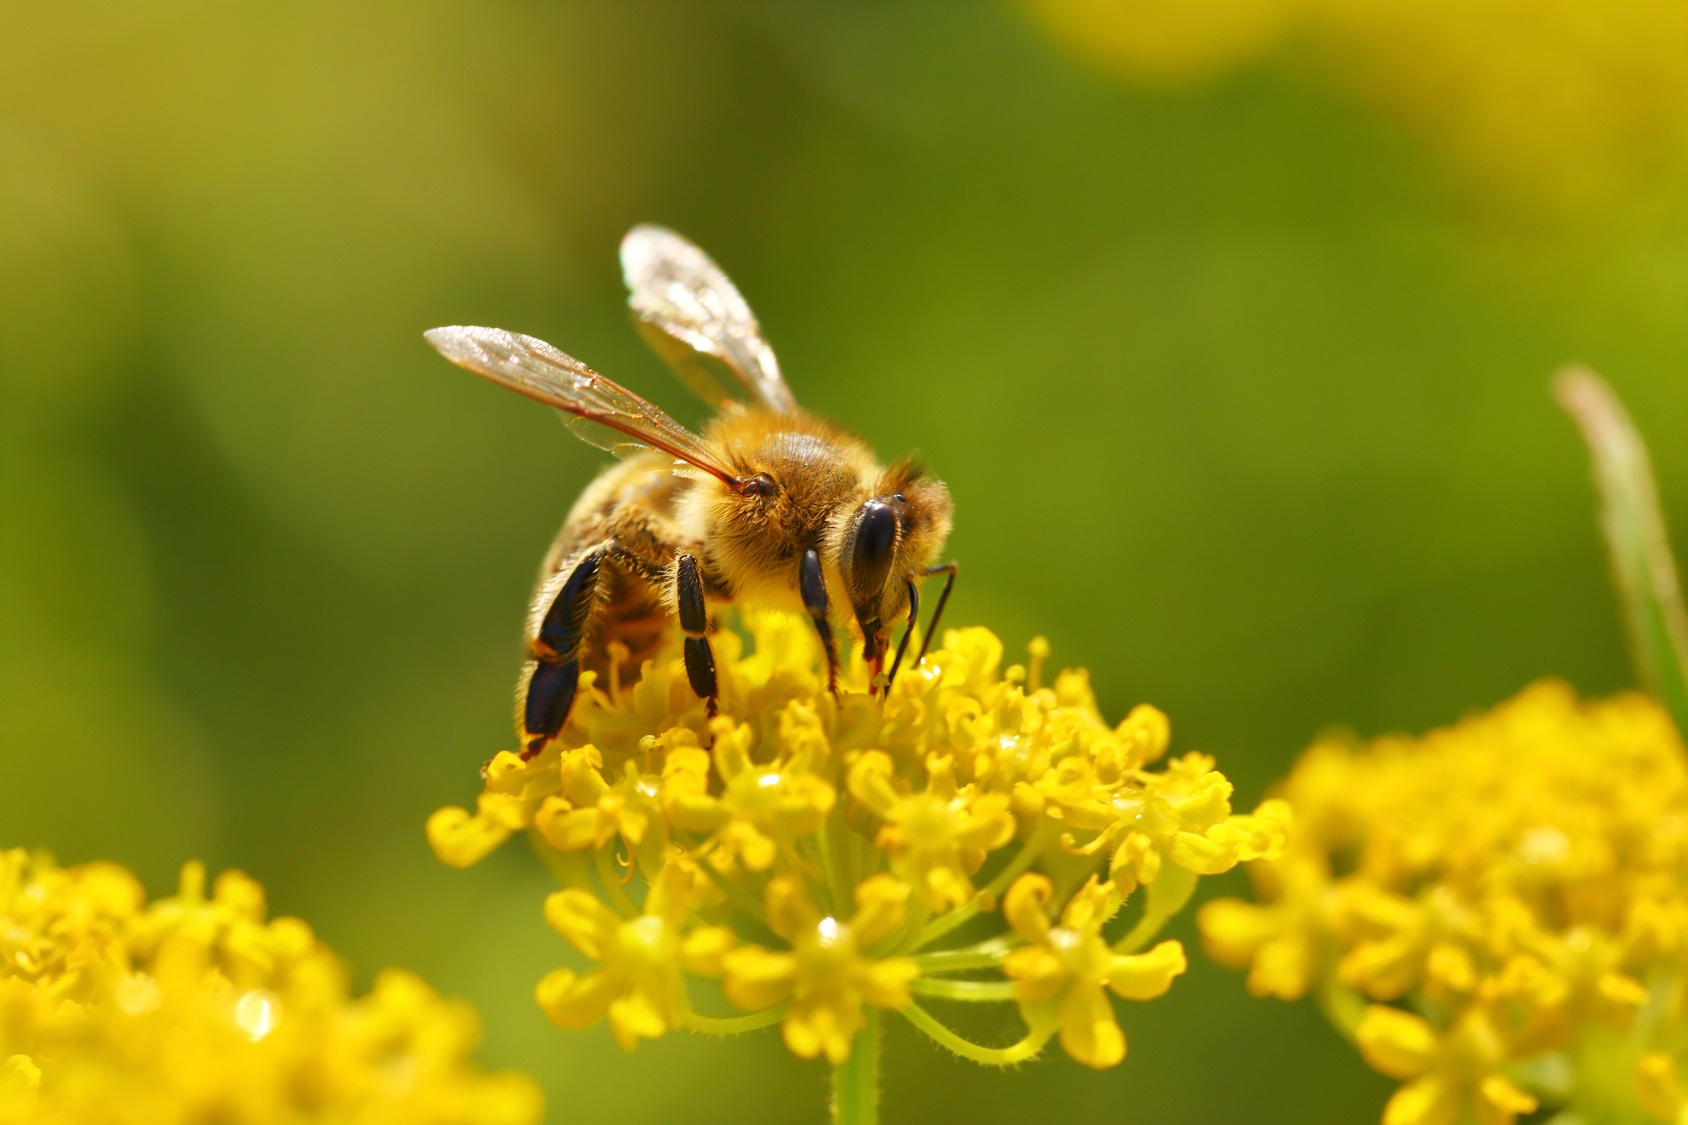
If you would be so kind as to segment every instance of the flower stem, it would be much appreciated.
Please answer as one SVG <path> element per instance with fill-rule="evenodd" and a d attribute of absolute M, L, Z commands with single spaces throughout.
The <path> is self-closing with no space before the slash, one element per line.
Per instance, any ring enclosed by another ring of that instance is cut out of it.
<path fill-rule="evenodd" d="M 1587 370 L 1573 368 L 1561 372 L 1554 382 L 1555 397 L 1578 424 L 1591 451 L 1595 478 L 1602 498 L 1602 522 L 1637 672 L 1674 718 L 1680 731 L 1688 737 L 1688 618 L 1662 518 L 1657 493 L 1645 446 L 1620 402 L 1603 381 Z"/>
<path fill-rule="evenodd" d="M 1014 986 L 1012 981 L 958 980 L 939 978 L 917 978 L 910 986 L 914 992 L 943 999 L 971 1002 L 1001 1002 L 1015 999 Z"/>
<path fill-rule="evenodd" d="M 697 1033 L 724 1037 L 737 1035 L 764 1028 L 780 1021 L 788 1009 L 790 1004 L 781 1004 L 764 1011 L 736 1017 L 713 1017 L 701 1015 L 693 1011 L 684 1011 L 682 1023 L 686 1029 Z"/>
<path fill-rule="evenodd" d="M 1144 913 L 1133 928 L 1113 946 L 1114 953 L 1127 954 L 1138 952 L 1155 937 L 1169 920 L 1180 912 L 1188 903 L 1196 886 L 1197 876 L 1184 868 L 1168 863 L 1163 866 L 1158 878 L 1146 888 L 1146 903 Z"/>
<path fill-rule="evenodd" d="M 987 902 L 994 902 L 1003 892 L 1012 880 L 1031 866 L 1055 836 L 1049 820 L 1045 817 L 1010 862 L 983 888 L 964 904 L 932 920 L 923 928 L 914 944 L 915 950 L 927 945 L 975 917 Z"/>
<path fill-rule="evenodd" d="M 1005 935 L 1000 937 L 989 939 L 968 947 L 915 954 L 910 959 L 926 974 L 954 972 L 998 966 L 1017 945 L 1017 940 Z"/>
<path fill-rule="evenodd" d="M 1321 974 L 1315 990 L 1316 1001 L 1329 1022 L 1350 1042 L 1356 1041 L 1358 1027 L 1368 1004 L 1359 993 L 1339 982 L 1329 967 Z"/>
<path fill-rule="evenodd" d="M 870 1006 L 865 1009 L 865 1023 L 852 1040 L 849 1058 L 833 1068 L 833 1077 L 831 1110 L 833 1125 L 877 1125 L 879 1092 L 880 1018 L 878 1010 Z"/>
<path fill-rule="evenodd" d="M 1050 1032 L 1031 1031 L 1020 1041 L 1003 1048 L 987 1048 L 961 1037 L 919 1006 L 912 1003 L 898 1010 L 906 1019 L 940 1045 L 969 1060 L 983 1065 L 1008 1066 L 1032 1059 L 1039 1053 L 1050 1037 Z"/>

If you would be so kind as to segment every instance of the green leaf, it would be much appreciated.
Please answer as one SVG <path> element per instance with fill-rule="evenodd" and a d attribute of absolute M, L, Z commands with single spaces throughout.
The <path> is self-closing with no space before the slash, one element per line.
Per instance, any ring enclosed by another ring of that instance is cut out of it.
<path fill-rule="evenodd" d="M 1602 501 L 1602 525 L 1623 610 L 1633 661 L 1643 682 L 1671 713 L 1680 731 L 1688 735 L 1688 621 L 1645 446 L 1620 402 L 1601 378 L 1582 368 L 1566 368 L 1554 379 L 1555 398 L 1579 425 L 1592 454 L 1594 476 Z"/>

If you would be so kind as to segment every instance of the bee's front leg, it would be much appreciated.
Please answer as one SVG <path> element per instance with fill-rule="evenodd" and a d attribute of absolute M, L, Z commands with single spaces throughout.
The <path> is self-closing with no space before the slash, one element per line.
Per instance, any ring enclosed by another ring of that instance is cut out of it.
<path fill-rule="evenodd" d="M 828 598 L 821 563 L 816 549 L 809 549 L 804 554 L 800 565 L 799 588 L 803 603 L 813 622 L 821 640 L 828 664 L 828 690 L 836 696 L 839 660 L 828 613 Z"/>
<path fill-rule="evenodd" d="M 690 686 L 699 697 L 705 699 L 708 718 L 715 718 L 718 708 L 718 686 L 712 650 L 708 637 L 708 615 L 698 561 L 694 555 L 683 554 L 678 557 L 675 571 L 677 612 L 684 634 L 684 662 Z"/>

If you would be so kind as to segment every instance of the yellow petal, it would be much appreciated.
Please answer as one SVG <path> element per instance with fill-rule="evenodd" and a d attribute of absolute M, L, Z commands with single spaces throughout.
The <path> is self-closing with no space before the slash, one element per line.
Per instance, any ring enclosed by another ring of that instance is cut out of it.
<path fill-rule="evenodd" d="M 1382 1120 L 1384 1125 L 1456 1125 L 1462 1108 L 1457 1094 L 1438 1078 L 1430 1077 L 1402 1086 L 1386 1104 Z"/>
<path fill-rule="evenodd" d="M 1198 910 L 1197 921 L 1204 952 L 1213 960 L 1229 968 L 1243 968 L 1249 966 L 1262 946 L 1279 935 L 1283 927 L 1280 912 L 1272 906 L 1257 905 L 1237 899 L 1219 899 L 1207 903 Z"/>
<path fill-rule="evenodd" d="M 1602 998 L 1614 1004 L 1627 1007 L 1639 1007 L 1647 1001 L 1649 995 L 1647 989 L 1632 977 L 1618 972 L 1609 972 L 1602 975 L 1596 984 Z"/>
<path fill-rule="evenodd" d="M 882 817 L 889 815 L 896 806 L 898 798 L 892 782 L 896 770 L 890 758 L 876 750 L 864 753 L 852 764 L 847 779 L 847 789 L 855 799 Z"/>
<path fill-rule="evenodd" d="M 1675 1121 L 1686 1104 L 1678 1079 L 1675 1061 L 1668 1052 L 1649 1053 L 1640 1060 L 1637 1067 L 1635 1087 L 1638 1102 L 1645 1111 L 1664 1121 Z"/>
<path fill-rule="evenodd" d="M 1307 993 L 1313 979 L 1315 960 L 1312 946 L 1306 934 L 1298 932 L 1288 934 L 1262 947 L 1249 972 L 1247 986 L 1253 995 L 1293 1001 L 1299 999 Z"/>
<path fill-rule="evenodd" d="M 436 856 L 444 863 L 457 867 L 467 867 L 476 863 L 505 841 L 511 835 L 511 830 L 477 816 L 462 808 L 449 807 L 438 810 L 429 817 L 426 826 L 427 839 Z"/>
<path fill-rule="evenodd" d="M 689 794 L 676 794 L 665 791 L 663 807 L 669 822 L 673 827 L 685 831 L 704 833 L 712 831 L 727 821 L 730 815 L 715 798 L 705 793 Z"/>
<path fill-rule="evenodd" d="M 559 796 L 546 799 L 535 815 L 535 827 L 552 847 L 562 851 L 596 849 L 610 834 L 604 830 L 603 819 L 595 808 L 574 808 Z"/>
<path fill-rule="evenodd" d="M 1490 1075 L 1480 1083 L 1477 1115 L 1480 1125 L 1511 1125 L 1517 1115 L 1534 1112 L 1538 1105 L 1537 1099 L 1521 1090 L 1499 1075 Z"/>
<path fill-rule="evenodd" d="M 1197 874 L 1206 875 L 1220 874 L 1231 869 L 1238 861 L 1238 850 L 1235 842 L 1214 839 L 1206 835 L 1188 831 L 1178 831 L 1172 838 L 1167 857 L 1179 866 Z"/>
<path fill-rule="evenodd" d="M 800 1057 L 812 1058 L 824 1052 L 831 1065 L 838 1066 L 849 1058 L 852 1036 L 865 1023 L 858 1006 L 839 997 L 832 1003 L 820 1003 L 812 1000 L 796 1003 L 785 1019 L 782 1030 L 787 1046 Z"/>
<path fill-rule="evenodd" d="M 1117 734 L 1126 745 L 1130 764 L 1138 766 L 1155 761 L 1165 753 L 1170 741 L 1170 722 L 1165 714 L 1150 705 L 1140 704 L 1132 709 L 1116 730 Z"/>
<path fill-rule="evenodd" d="M 1010 887 L 1003 901 L 1003 916 L 1015 933 L 1029 943 L 1040 943 L 1044 941 L 1049 928 L 1049 906 L 1053 898 L 1053 885 L 1047 877 L 1033 872 L 1019 877 Z"/>
<path fill-rule="evenodd" d="M 588 892 L 576 889 L 566 889 L 549 894 L 544 905 L 544 915 L 547 922 L 586 956 L 594 960 L 602 960 L 621 923 L 621 919 Z"/>
<path fill-rule="evenodd" d="M 730 1002 L 747 1011 L 760 1011 L 789 999 L 796 984 L 796 960 L 791 955 L 774 952 L 754 946 L 742 946 L 724 953 L 721 963 L 724 976 L 723 991 Z"/>
<path fill-rule="evenodd" d="M 633 1049 L 639 1039 L 659 1039 L 669 1029 L 672 1013 L 666 1013 L 660 1009 L 655 998 L 642 989 L 633 989 L 611 1001 L 608 1012 L 612 1032 L 623 1049 Z"/>
<path fill-rule="evenodd" d="M 1338 964 L 1338 975 L 1342 982 L 1362 991 L 1375 1000 L 1394 1000 L 1403 996 L 1418 982 L 1421 948 L 1416 934 L 1406 933 L 1383 940 L 1363 942 L 1354 947 Z"/>
<path fill-rule="evenodd" d="M 618 990 L 616 982 L 605 972 L 597 970 L 580 977 L 570 970 L 558 969 L 543 977 L 536 988 L 536 1001 L 555 1025 L 567 1029 L 576 1030 L 591 1026 L 605 1015 Z"/>
<path fill-rule="evenodd" d="M 1358 1046 L 1369 1064 L 1382 1073 L 1400 1079 L 1412 1079 L 1423 1073 L 1429 1065 L 1436 1047 L 1437 1036 L 1427 1021 L 1416 1015 L 1384 1005 L 1371 1005 L 1366 1010 L 1356 1030 Z"/>
<path fill-rule="evenodd" d="M 789 942 L 797 940 L 798 936 L 811 932 L 822 918 L 809 901 L 803 883 L 793 876 L 783 875 L 770 880 L 766 893 L 766 906 L 769 925 L 775 933 Z"/>
<path fill-rule="evenodd" d="M 726 953 L 733 948 L 736 938 L 732 930 L 721 926 L 714 926 L 693 931 L 684 936 L 681 946 L 681 965 L 688 972 L 701 976 L 712 977 L 721 975 L 723 971 L 723 959 Z"/>
<path fill-rule="evenodd" d="M 1186 971 L 1188 964 L 1181 942 L 1167 939 L 1143 954 L 1114 957 L 1107 987 L 1124 999 L 1137 1000 L 1148 1000 L 1164 995 L 1170 988 L 1174 978 Z"/>
<path fill-rule="evenodd" d="M 907 1006 L 911 999 L 909 985 L 919 974 L 919 969 L 913 961 L 901 957 L 866 963 L 854 980 L 866 1002 L 882 1008 L 897 1009 Z"/>
<path fill-rule="evenodd" d="M 645 914 L 660 917 L 671 927 L 678 928 L 687 916 L 687 905 L 694 882 L 701 878 L 694 865 L 689 860 L 675 859 L 666 864 L 652 883 L 643 908 Z"/>
<path fill-rule="evenodd" d="M 1068 990 L 1061 1008 L 1060 1040 L 1067 1053 L 1077 1061 L 1095 1068 L 1111 1067 L 1123 1060 L 1126 1050 L 1125 1038 L 1117 1023 L 1111 1004 L 1101 987 L 1085 984 L 1075 984 Z"/>
<path fill-rule="evenodd" d="M 33 1092 L 39 1088 L 41 1076 L 40 1068 L 28 1055 L 15 1054 L 0 1062 L 0 1094 L 16 1091 L 21 1092 Z"/>
<path fill-rule="evenodd" d="M 849 926 L 856 941 L 861 945 L 870 945 L 893 933 L 904 921 L 909 890 L 905 883 L 889 875 L 880 874 L 867 879 L 856 890 L 857 911 L 850 921 Z"/>

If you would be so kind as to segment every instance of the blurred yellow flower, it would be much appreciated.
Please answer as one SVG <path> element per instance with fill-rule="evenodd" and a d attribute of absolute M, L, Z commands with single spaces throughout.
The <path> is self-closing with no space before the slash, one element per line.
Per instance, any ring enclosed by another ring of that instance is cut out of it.
<path fill-rule="evenodd" d="M 1220 900 L 1198 914 L 1205 948 L 1217 961 L 1250 970 L 1250 990 L 1291 1000 L 1312 990 L 1374 1068 L 1406 1082 L 1385 1111 L 1385 1122 L 1509 1121 L 1540 1103 L 1601 1121 L 1612 1104 L 1614 1075 L 1662 1119 L 1675 1120 L 1674 1070 L 1688 1045 L 1680 992 L 1688 967 L 1688 765 L 1682 741 L 1666 712 L 1643 695 L 1582 704 L 1565 685 L 1544 681 L 1486 714 L 1416 739 L 1390 737 L 1357 748 L 1327 740 L 1306 753 L 1279 790 L 1295 818 L 1283 855 L 1251 865 L 1260 903 Z"/>
<path fill-rule="evenodd" d="M 1130 81 L 1173 85 L 1199 81 L 1277 56 L 1308 66 L 1428 137 L 1469 173 L 1507 198 L 1554 210 L 1584 210 L 1682 174 L 1688 129 L 1688 5 L 1666 0 L 1328 0 L 1021 0 L 1032 19 L 1070 52 Z"/>
<path fill-rule="evenodd" d="M 1034 643 L 1030 664 L 1002 668 L 1002 644 L 985 629 L 950 630 L 922 664 L 905 668 L 886 699 L 869 695 L 866 667 L 848 663 L 832 695 L 809 621 L 753 610 L 715 639 L 720 715 L 711 720 L 688 686 L 676 645 L 636 669 L 616 666 L 607 685 L 587 675 L 568 727 L 529 762 L 504 752 L 488 763 L 476 810 L 442 809 L 429 820 L 428 835 L 442 861 L 467 865 L 521 827 L 564 886 L 547 901 L 546 918 L 596 968 L 555 970 L 538 987 L 539 1002 L 558 1025 L 579 1028 L 606 1018 L 624 1046 L 677 1029 L 724 1035 L 781 1023 L 786 1045 L 801 1058 L 825 1057 L 837 1069 L 873 1066 L 879 1013 L 894 1012 L 948 1048 L 984 1064 L 1007 1065 L 1032 1057 L 1058 1032 L 1070 1052 L 1093 1066 L 1114 1065 L 1125 1053 L 1109 995 L 1146 1000 L 1164 993 L 1185 962 L 1176 941 L 1138 952 L 1187 900 L 1198 875 L 1282 852 L 1288 807 L 1279 801 L 1249 815 L 1231 811 L 1231 787 L 1205 755 L 1186 755 L 1157 770 L 1171 735 L 1164 714 L 1141 706 L 1115 726 L 1104 721 L 1082 671 L 1041 682 L 1046 643 Z M 981 1046 L 958 1035 L 921 1006 L 925 1001 L 1019 1003 L 1027 1033 L 1008 1047 Z M 1129 849 L 1131 878 L 1107 876 L 1120 848 Z M 707 1014 L 714 993 L 744 1014 Z M 945 940 L 969 922 L 977 932 L 963 945 Z"/>
<path fill-rule="evenodd" d="M 1391 1097 L 1383 1116 L 1384 1125 L 1439 1125 L 1468 1118 L 1482 1125 L 1511 1125 L 1519 1114 L 1534 1112 L 1538 1100 L 1520 1090 L 1498 1072 L 1507 1055 L 1506 1045 L 1481 1009 L 1466 1012 L 1448 1035 L 1440 1036 L 1422 1017 L 1391 1007 L 1376 1005 L 1367 1008 L 1355 1032 L 1357 1044 L 1367 1061 L 1382 1073 L 1408 1082 Z"/>
<path fill-rule="evenodd" d="M 479 1030 L 471 1010 L 441 999 L 418 978 L 395 970 L 380 974 L 371 993 L 353 998 L 341 963 L 296 918 L 267 919 L 261 887 L 238 872 L 226 872 L 207 895 L 203 867 L 189 863 L 175 896 L 148 904 L 137 880 L 121 867 L 100 863 L 63 869 L 44 856 L 0 851 L 0 1120 L 19 1123 L 146 1125 L 215 1121 L 238 1125 L 288 1125 L 329 1122 L 525 1125 L 541 1118 L 540 1092 L 522 1075 L 484 1073 L 469 1061 Z"/>

